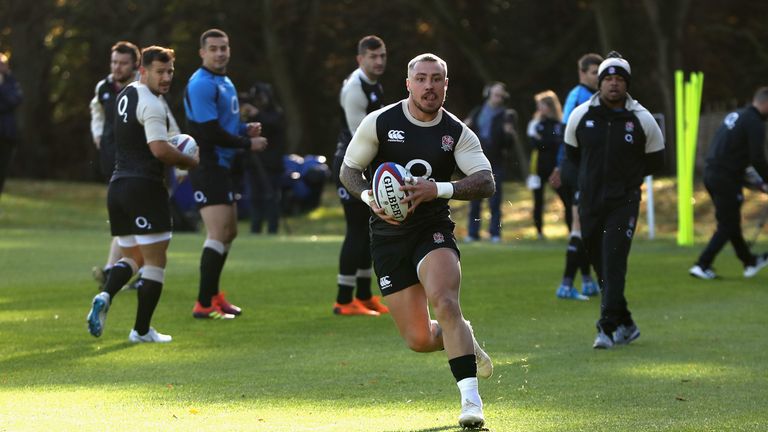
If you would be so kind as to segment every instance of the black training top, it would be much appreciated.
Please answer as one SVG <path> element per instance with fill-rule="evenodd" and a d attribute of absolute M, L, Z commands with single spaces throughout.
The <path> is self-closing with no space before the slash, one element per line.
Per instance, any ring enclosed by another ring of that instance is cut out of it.
<path fill-rule="evenodd" d="M 728 114 L 717 131 L 710 145 L 706 159 L 706 170 L 731 177 L 740 182 L 744 175 L 745 170 L 749 165 L 753 166 L 763 179 L 768 179 L 768 162 L 766 158 L 764 145 L 765 137 L 765 126 L 766 116 L 760 114 L 754 106 L 750 106 Z"/>

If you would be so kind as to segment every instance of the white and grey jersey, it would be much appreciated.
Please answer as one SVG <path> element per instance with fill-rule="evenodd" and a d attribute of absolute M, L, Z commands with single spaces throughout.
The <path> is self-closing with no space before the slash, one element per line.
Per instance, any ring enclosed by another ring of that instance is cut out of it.
<path fill-rule="evenodd" d="M 479 140 L 475 133 L 451 113 L 442 108 L 431 122 L 422 122 L 416 119 L 409 113 L 406 99 L 373 112 L 364 118 L 351 141 L 343 162 L 348 166 L 362 171 L 370 166 L 372 170 L 385 162 L 395 162 L 406 168 L 410 175 L 421 177 L 430 181 L 445 182 L 450 181 L 456 170 L 467 176 L 483 170 L 491 171 L 490 163 L 484 154 Z M 400 226 L 393 226 L 377 218 L 372 218 L 372 228 L 375 233 L 386 235 L 404 235 L 439 220 L 451 219 L 447 199 L 437 199 L 433 201 L 421 203 L 414 213 Z"/>
<path fill-rule="evenodd" d="M 161 97 L 152 93 L 148 87 L 138 82 L 134 82 L 126 87 L 118 96 L 116 105 L 115 128 L 116 156 L 116 165 L 112 180 L 125 177 L 139 177 L 162 181 L 164 177 L 164 164 L 153 155 L 147 143 L 155 141 L 167 141 L 169 132 L 169 111 Z"/>
<path fill-rule="evenodd" d="M 341 109 L 342 125 L 338 140 L 337 150 L 336 155 L 342 157 L 353 135 L 366 115 L 382 107 L 383 105 L 383 88 L 381 84 L 375 81 L 370 80 L 359 67 L 345 80 L 341 90 L 339 100 Z"/>

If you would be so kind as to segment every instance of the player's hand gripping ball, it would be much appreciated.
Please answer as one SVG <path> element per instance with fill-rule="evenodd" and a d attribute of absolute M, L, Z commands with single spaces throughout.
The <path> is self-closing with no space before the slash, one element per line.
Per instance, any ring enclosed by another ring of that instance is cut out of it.
<path fill-rule="evenodd" d="M 168 142 L 175 147 L 181 152 L 186 155 L 192 157 L 195 153 L 197 148 L 197 144 L 194 138 L 187 134 L 179 134 L 170 138 Z M 177 177 L 185 177 L 188 175 L 188 171 L 179 168 L 175 168 L 174 170 Z"/>
<path fill-rule="evenodd" d="M 399 190 L 404 185 L 407 172 L 403 166 L 392 162 L 385 162 L 378 167 L 373 177 L 372 186 L 373 195 L 376 203 L 388 215 L 400 222 L 404 221 L 408 215 L 410 203 L 400 203 L 408 195 L 406 191 Z"/>

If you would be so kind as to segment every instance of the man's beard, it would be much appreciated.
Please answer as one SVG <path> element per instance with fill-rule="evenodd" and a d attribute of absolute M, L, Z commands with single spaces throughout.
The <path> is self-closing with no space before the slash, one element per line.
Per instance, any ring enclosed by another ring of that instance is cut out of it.
<path fill-rule="evenodd" d="M 434 114 L 438 112 L 443 105 L 445 100 L 445 97 L 441 102 L 436 108 L 432 109 L 427 108 L 420 103 L 420 101 L 415 98 L 413 98 L 414 105 L 421 111 L 427 114 Z"/>

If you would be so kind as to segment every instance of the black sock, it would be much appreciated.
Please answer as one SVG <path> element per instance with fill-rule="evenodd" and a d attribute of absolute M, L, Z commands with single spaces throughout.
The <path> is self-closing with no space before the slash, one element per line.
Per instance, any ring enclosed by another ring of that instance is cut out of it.
<path fill-rule="evenodd" d="M 357 276 L 356 281 L 356 297 L 361 300 L 370 300 L 372 296 L 371 287 L 371 276 Z"/>
<path fill-rule="evenodd" d="M 469 354 L 448 360 L 450 367 L 456 382 L 458 382 L 466 378 L 473 378 L 477 376 L 476 356 L 473 354 Z"/>
<path fill-rule="evenodd" d="M 582 277 L 590 277 L 590 266 L 589 257 L 584 246 L 583 241 L 579 236 L 577 245 L 579 257 L 579 264 L 582 275 Z"/>
<path fill-rule="evenodd" d="M 211 298 L 219 292 L 219 280 L 227 254 L 221 254 L 209 247 L 204 247 L 201 257 L 200 266 L 200 279 L 198 300 L 202 307 L 211 307 Z"/>
<path fill-rule="evenodd" d="M 564 273 L 563 278 L 568 278 L 572 281 L 575 277 L 576 272 L 579 267 L 581 257 L 579 251 L 579 245 L 581 242 L 581 238 L 573 236 L 571 237 L 567 248 L 566 259 L 566 265 Z"/>
<path fill-rule="evenodd" d="M 113 265 L 105 282 L 103 291 L 109 293 L 111 301 L 120 291 L 125 284 L 130 280 L 133 275 L 133 269 L 126 261 L 119 261 Z"/>
<path fill-rule="evenodd" d="M 159 301 L 163 284 L 156 281 L 140 278 L 137 284 L 138 296 L 137 313 L 134 328 L 139 335 L 145 335 L 149 331 L 150 323 L 153 313 Z"/>
<path fill-rule="evenodd" d="M 336 301 L 339 304 L 347 304 L 351 302 L 353 298 L 353 294 L 355 289 L 354 282 L 355 284 L 355 274 L 347 275 L 339 274 L 337 277 L 337 283 L 338 289 Z"/>

